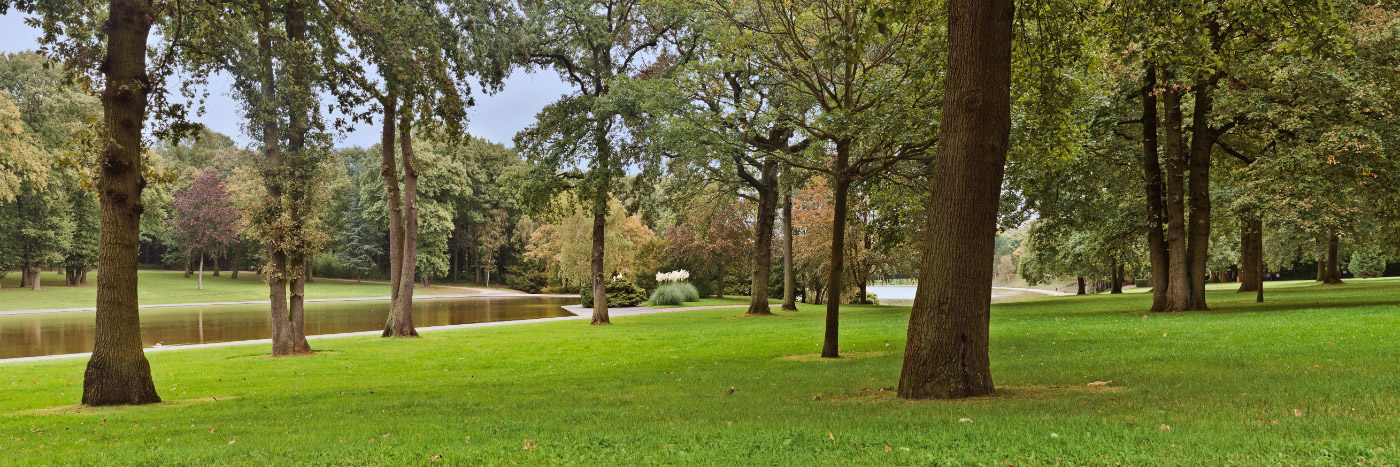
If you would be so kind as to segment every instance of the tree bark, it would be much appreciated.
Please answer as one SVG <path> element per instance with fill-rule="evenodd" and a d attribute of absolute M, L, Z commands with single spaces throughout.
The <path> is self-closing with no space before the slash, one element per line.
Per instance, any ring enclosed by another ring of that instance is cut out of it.
<path fill-rule="evenodd" d="M 769 286 L 771 281 L 773 232 L 779 196 L 778 179 L 778 162 L 774 160 L 767 160 L 762 163 L 759 182 L 761 186 L 758 190 L 759 200 L 757 208 L 754 235 L 755 240 L 750 292 L 751 299 L 746 315 L 772 315 L 768 297 Z"/>
<path fill-rule="evenodd" d="M 950 0 L 948 4 L 948 62 L 943 116 L 933 174 L 920 279 L 911 315 L 898 395 L 904 398 L 963 398 L 989 394 L 994 391 L 989 359 L 989 315 L 992 279 L 997 217 L 1010 129 L 1010 80 L 1013 4 L 1012 0 Z"/>
<path fill-rule="evenodd" d="M 234 249 L 231 259 L 231 263 L 230 280 L 237 280 L 241 266 L 241 258 L 243 250 L 242 240 L 240 239 L 235 242 Z"/>
<path fill-rule="evenodd" d="M 791 193 L 786 193 L 783 199 L 783 230 L 784 238 L 783 242 L 784 278 L 784 298 L 781 311 L 798 311 L 796 305 L 796 292 L 793 259 L 793 237 L 792 200 Z"/>
<path fill-rule="evenodd" d="M 1328 244 L 1326 277 L 1325 284 L 1334 285 L 1343 283 L 1340 273 L 1339 258 L 1339 238 L 1338 234 L 1334 233 L 1330 235 Z"/>
<path fill-rule="evenodd" d="M 849 157 L 852 140 L 847 139 L 836 141 L 836 162 L 832 181 L 834 190 L 832 200 L 833 206 L 832 233 L 827 291 L 824 340 L 821 358 L 839 358 L 839 309 L 841 300 L 844 260 L 845 227 L 848 208 L 849 187 L 851 182 L 849 172 Z"/>
<path fill-rule="evenodd" d="M 401 148 L 404 185 L 401 246 L 400 271 L 398 278 L 396 305 L 392 311 L 384 332 L 383 337 L 418 337 L 412 316 L 413 294 L 415 283 L 418 227 L 417 196 L 418 165 L 412 144 L 412 97 L 405 93 L 404 105 L 400 111 L 399 140 Z M 388 141 L 392 146 L 392 138 Z"/>
<path fill-rule="evenodd" d="M 1083 276 L 1076 276 L 1077 286 L 1077 291 L 1076 295 L 1087 295 L 1086 288 L 1086 282 Z"/>
<path fill-rule="evenodd" d="M 1152 299 L 1151 312 L 1160 312 L 1165 310 L 1168 297 L 1170 266 L 1168 247 L 1164 231 L 1164 210 L 1162 170 L 1159 163 L 1158 144 L 1158 131 L 1159 119 L 1157 114 L 1156 79 L 1156 66 L 1147 64 L 1142 91 L 1143 109 L 1142 113 L 1143 135 L 1143 161 L 1147 216 L 1147 235 L 1151 272 Z"/>
<path fill-rule="evenodd" d="M 199 261 L 199 267 L 197 283 L 197 290 L 202 290 L 202 277 L 204 261 L 204 255 L 201 253 Z"/>
<path fill-rule="evenodd" d="M 193 260 L 187 253 L 185 258 L 184 275 L 185 280 L 189 278 L 193 275 Z"/>
<path fill-rule="evenodd" d="M 609 207 L 611 175 L 611 147 L 607 137 L 607 124 L 600 122 L 595 130 L 595 145 L 597 152 L 594 170 L 598 171 L 601 178 L 599 186 L 594 194 L 592 237 L 590 264 L 593 310 L 590 325 L 611 325 L 607 307 L 606 280 L 604 268 L 606 215 Z"/>
<path fill-rule="evenodd" d="M 212 263 L 212 267 L 213 271 L 212 276 L 216 277 L 220 277 L 220 271 L 219 254 L 215 254 L 210 256 Z"/>
<path fill-rule="evenodd" d="M 1113 271 L 1113 282 L 1111 286 L 1111 294 L 1123 294 L 1123 286 L 1125 271 L 1125 266 L 1122 264 L 1118 264 Z"/>
<path fill-rule="evenodd" d="M 42 291 L 42 268 L 35 267 L 32 276 L 31 274 L 32 280 L 31 287 L 33 291 Z"/>
<path fill-rule="evenodd" d="M 1194 101 L 1192 135 L 1190 145 L 1189 176 L 1189 240 L 1191 295 L 1189 310 L 1207 310 L 1205 287 L 1207 276 L 1208 250 L 1211 233 L 1211 220 L 1210 175 L 1212 150 L 1215 144 L 1216 132 L 1209 124 L 1213 106 L 1210 83 L 1203 81 L 1193 87 Z"/>
<path fill-rule="evenodd" d="M 1192 302 L 1191 297 L 1190 257 L 1187 248 L 1185 189 L 1185 172 L 1188 163 L 1183 141 L 1181 102 L 1181 93 L 1173 88 L 1173 74 L 1169 71 L 1164 73 L 1163 105 L 1165 113 L 1164 127 L 1166 162 L 1166 239 L 1169 256 L 1167 288 L 1167 299 L 1162 311 L 1175 312 L 1189 309 Z"/>
<path fill-rule="evenodd" d="M 1236 292 L 1254 292 L 1262 287 L 1262 221 L 1258 219 L 1247 216 L 1241 220 L 1241 254 L 1239 274 L 1240 285 Z"/>
<path fill-rule="evenodd" d="M 103 65 L 105 87 L 101 97 L 107 138 L 98 164 L 100 175 L 97 182 L 100 202 L 99 263 L 102 270 L 97 286 L 94 348 L 84 373 L 82 403 L 89 406 L 156 403 L 161 401 L 154 387 L 150 367 L 142 349 L 138 305 L 137 274 L 140 222 L 144 207 L 140 199 L 144 185 L 141 143 L 150 83 L 146 68 L 147 40 L 154 14 L 150 0 L 110 0 L 108 9 L 110 16 L 106 23 L 107 55 Z"/>

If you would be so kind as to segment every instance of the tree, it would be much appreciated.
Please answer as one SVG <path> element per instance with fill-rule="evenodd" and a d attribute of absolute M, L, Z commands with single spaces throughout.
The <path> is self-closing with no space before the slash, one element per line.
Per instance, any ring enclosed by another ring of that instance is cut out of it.
<path fill-rule="evenodd" d="M 590 264 L 594 304 L 591 325 L 610 324 L 607 306 L 605 265 L 608 210 L 612 196 L 620 191 L 626 167 L 637 158 L 619 148 L 619 142 L 626 134 L 623 119 L 634 117 L 610 99 L 615 80 L 664 68 L 677 55 L 675 47 L 684 42 L 686 15 L 662 3 L 635 0 L 524 0 L 520 2 L 530 36 L 536 38 L 526 52 L 530 64 L 555 69 L 575 92 L 544 108 L 533 125 L 516 136 L 516 145 L 533 165 L 528 181 L 532 186 L 525 200 L 537 208 L 547 204 L 559 190 L 575 189 L 581 192 L 578 198 L 590 200 L 592 220 Z"/>
<path fill-rule="evenodd" d="M 992 269 L 988 258 L 993 256 L 1001 185 L 1010 131 L 1010 97 L 1013 3 L 1009 0 L 950 0 L 948 4 L 948 57 L 946 95 L 934 171 L 921 278 L 911 314 L 906 351 L 898 389 L 899 397 L 916 399 L 973 397 L 991 393 L 994 389 L 990 370 L 989 323 Z"/>
<path fill-rule="evenodd" d="M 204 171 L 184 190 L 177 194 L 172 204 L 174 217 L 167 220 L 171 227 L 172 234 L 176 238 L 188 257 L 199 254 L 199 276 L 198 289 L 202 290 L 203 259 L 208 255 L 218 255 L 236 240 L 240 229 L 238 213 L 234 210 L 230 194 L 225 187 L 225 182 L 215 171 Z"/>
<path fill-rule="evenodd" d="M 381 246 L 382 234 L 370 225 L 363 212 L 364 207 L 361 201 L 362 195 L 357 185 L 347 192 L 343 223 L 338 235 L 342 248 L 338 254 L 341 263 L 353 273 L 358 283 L 362 275 L 372 270 L 377 266 L 374 258 L 383 254 Z"/>
<path fill-rule="evenodd" d="M 839 358 L 839 312 L 844 274 L 845 226 L 851 185 L 882 174 L 903 161 L 922 158 L 933 141 L 933 132 L 921 127 L 911 128 L 901 122 L 933 120 L 940 97 L 936 80 L 926 72 L 939 55 L 929 6 L 889 1 L 855 2 L 832 0 L 798 3 L 775 0 L 750 0 L 745 2 L 701 1 L 704 11 L 730 24 L 743 39 L 755 63 L 772 70 L 795 101 L 812 103 L 812 111 L 793 112 L 791 125 L 827 145 L 816 160 L 785 158 L 790 165 L 826 174 L 833 192 L 831 257 L 827 277 L 827 315 L 822 357 Z"/>
<path fill-rule="evenodd" d="M 683 266 L 694 274 L 697 280 L 706 278 L 714 281 L 714 296 L 723 297 L 725 276 L 738 264 L 742 264 L 744 259 L 753 256 L 754 241 L 752 227 L 746 214 L 747 206 L 733 199 L 724 199 L 725 193 L 712 193 L 707 196 L 702 195 L 694 199 L 680 221 L 666 232 L 666 255 L 672 262 Z M 750 289 L 751 296 L 767 301 L 768 289 Z"/>

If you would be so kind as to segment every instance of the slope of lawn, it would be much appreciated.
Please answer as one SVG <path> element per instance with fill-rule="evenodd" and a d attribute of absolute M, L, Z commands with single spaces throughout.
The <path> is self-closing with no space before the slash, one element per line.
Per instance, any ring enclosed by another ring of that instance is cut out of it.
<path fill-rule="evenodd" d="M 1253 294 L 1211 291 L 1211 312 L 1147 315 L 1143 311 L 1150 297 L 1139 294 L 1049 298 L 994 306 L 991 353 L 998 394 L 973 400 L 911 402 L 893 398 L 905 336 L 907 307 L 845 307 L 842 318 L 843 360 L 818 360 L 823 317 L 816 306 L 770 318 L 740 318 L 734 308 L 615 318 L 613 326 L 591 327 L 578 320 L 435 332 L 414 340 L 351 338 L 312 341 L 321 353 L 310 357 L 268 359 L 264 345 L 159 352 L 149 355 L 164 404 L 132 408 L 74 409 L 82 389 L 83 359 L 0 364 L 0 463 L 103 465 L 233 465 L 302 464 L 411 465 L 592 464 L 846 465 L 859 464 L 946 465 L 1287 465 L 1400 464 L 1400 282 L 1386 279 L 1333 286 L 1298 285 L 1270 291 L 1266 304 L 1253 304 Z"/>
<path fill-rule="evenodd" d="M 219 277 L 213 277 L 209 271 L 205 273 L 203 290 L 198 290 L 196 277 L 184 278 L 182 271 L 140 270 L 138 278 L 138 293 L 142 304 L 206 303 L 268 300 L 268 288 L 257 275 L 244 273 L 236 280 L 231 280 L 227 270 Z M 64 278 L 62 272 L 46 272 L 42 274 L 41 290 L 36 292 L 26 288 L 19 288 L 20 273 L 11 271 L 0 282 L 0 311 L 91 307 L 95 306 L 97 272 L 93 271 L 88 274 L 88 286 L 63 286 Z M 390 295 L 387 284 L 326 279 L 316 279 L 306 286 L 308 299 L 372 297 L 384 297 Z M 472 293 L 472 290 L 437 287 L 425 288 L 415 287 L 415 295 Z"/>

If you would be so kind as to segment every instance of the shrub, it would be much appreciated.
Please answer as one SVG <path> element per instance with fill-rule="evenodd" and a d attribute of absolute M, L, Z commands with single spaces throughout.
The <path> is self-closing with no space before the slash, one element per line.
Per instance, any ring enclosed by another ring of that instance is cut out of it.
<path fill-rule="evenodd" d="M 679 287 L 685 302 L 697 302 L 700 298 L 700 292 L 695 286 L 688 282 L 680 282 L 675 284 Z"/>
<path fill-rule="evenodd" d="M 612 307 L 625 307 L 638 306 L 648 299 L 646 291 L 625 277 L 618 277 L 607 282 L 605 288 L 607 295 L 607 306 Z M 584 286 L 580 292 L 583 307 L 591 309 L 593 300 L 591 287 Z"/>
<path fill-rule="evenodd" d="M 657 288 L 648 301 L 649 304 L 655 306 L 674 306 L 683 304 L 686 300 L 686 294 L 684 289 L 681 284 L 675 283 L 663 283 Z"/>
<path fill-rule="evenodd" d="M 1379 277 L 1384 274 L 1386 263 L 1386 258 L 1382 254 L 1378 248 L 1369 248 L 1367 249 L 1353 252 L 1350 263 L 1348 268 L 1352 274 L 1360 278 L 1366 278 Z"/>
<path fill-rule="evenodd" d="M 508 287 L 528 293 L 535 294 L 543 292 L 548 284 L 548 277 L 542 260 L 527 258 L 507 268 L 505 282 Z"/>

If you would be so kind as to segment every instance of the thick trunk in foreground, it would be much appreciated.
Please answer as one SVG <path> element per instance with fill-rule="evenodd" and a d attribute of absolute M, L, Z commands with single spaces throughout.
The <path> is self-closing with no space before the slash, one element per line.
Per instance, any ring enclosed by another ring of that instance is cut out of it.
<path fill-rule="evenodd" d="M 220 271 L 219 254 L 215 254 L 210 257 L 212 264 L 212 276 L 216 277 L 220 277 Z"/>
<path fill-rule="evenodd" d="M 380 173 L 385 185 L 389 232 L 390 256 L 389 260 L 390 270 L 389 284 L 391 293 L 390 310 L 383 337 L 395 336 L 393 329 L 397 328 L 403 314 L 400 299 L 400 281 L 404 251 L 404 233 L 402 199 L 398 174 L 395 138 L 397 134 L 396 126 L 397 118 L 397 95 L 391 91 L 383 103 L 384 109 L 382 120 Z"/>
<path fill-rule="evenodd" d="M 1262 288 L 1262 220 L 1246 218 L 1241 220 L 1241 248 L 1240 271 L 1239 277 L 1240 285 L 1236 292 L 1254 292 Z"/>
<path fill-rule="evenodd" d="M 106 24 L 107 41 L 106 80 L 102 97 L 105 127 L 109 136 L 99 160 L 100 176 L 97 183 L 100 202 L 99 263 L 103 269 L 97 285 L 94 349 L 84 372 L 82 403 L 91 406 L 156 403 L 161 401 L 154 386 L 149 363 L 143 352 L 140 331 L 136 274 L 139 244 L 140 218 L 144 210 L 141 195 L 144 188 L 141 139 L 148 99 L 146 60 L 147 40 L 153 15 L 151 2 L 144 0 L 112 0 L 109 5 L 110 17 Z"/>
<path fill-rule="evenodd" d="M 1328 245 L 1326 274 L 1324 284 L 1343 284 L 1340 273 L 1339 258 L 1339 236 L 1335 233 L 1330 236 Z"/>
<path fill-rule="evenodd" d="M 392 309 L 383 333 L 383 337 L 418 337 L 412 315 L 413 291 L 415 284 L 418 224 L 417 217 L 417 162 L 413 150 L 411 139 L 411 99 L 406 98 L 398 131 L 401 147 L 404 184 L 402 223 L 399 249 L 400 253 L 397 280 Z M 393 147 L 392 136 L 387 136 L 384 142 Z M 393 196 L 399 195 L 396 190 Z"/>
<path fill-rule="evenodd" d="M 1212 149 L 1215 144 L 1216 132 L 1208 125 L 1213 106 L 1209 83 L 1199 81 L 1193 90 L 1195 100 L 1194 104 L 1189 166 L 1190 173 L 1189 184 L 1189 240 L 1191 299 L 1187 310 L 1207 310 L 1205 287 L 1207 278 L 1208 249 L 1211 232 L 1210 170 Z"/>
<path fill-rule="evenodd" d="M 32 291 L 42 291 L 42 268 L 36 267 L 32 275 Z"/>
<path fill-rule="evenodd" d="M 1113 282 L 1111 286 L 1111 294 L 1119 294 L 1123 293 L 1123 287 L 1125 268 L 1123 264 L 1118 264 L 1113 272 Z"/>
<path fill-rule="evenodd" d="M 837 159 L 833 176 L 832 219 L 832 235 L 830 247 L 830 265 L 828 273 L 824 340 L 821 357 L 826 358 L 839 358 L 839 309 L 841 301 L 844 259 L 845 226 L 847 218 L 849 186 L 851 182 L 847 173 L 850 150 L 852 143 L 849 139 L 836 142 L 836 155 Z"/>
<path fill-rule="evenodd" d="M 904 398 L 960 398 L 987 395 L 994 391 L 989 359 L 989 313 L 993 270 L 994 240 L 1010 127 L 1010 61 L 1014 5 L 1011 0 L 949 0 L 948 31 L 949 47 L 946 92 L 936 160 L 934 167 L 920 279 L 912 311 L 898 395 Z"/>
<path fill-rule="evenodd" d="M 790 193 L 784 195 L 783 206 L 783 230 L 784 238 L 783 242 L 784 278 L 784 298 L 781 311 L 797 311 L 796 302 L 796 291 L 794 274 L 793 255 L 792 197 Z"/>
<path fill-rule="evenodd" d="M 772 245 L 774 226 L 779 195 L 777 174 L 778 165 L 777 161 L 764 161 L 760 175 L 759 202 L 757 208 L 754 236 L 754 256 L 752 266 L 751 291 L 751 299 L 746 315 L 772 315 L 768 297 L 772 265 Z"/>
<path fill-rule="evenodd" d="M 1168 247 L 1164 231 L 1165 227 L 1162 172 L 1159 161 L 1158 146 L 1158 131 L 1159 119 L 1157 114 L 1156 79 L 1156 70 L 1154 66 L 1147 65 L 1142 91 L 1143 107 L 1142 115 L 1143 135 L 1143 161 L 1147 216 L 1148 221 L 1146 234 L 1150 260 L 1151 273 L 1152 299 L 1151 312 L 1160 312 L 1164 310 L 1167 302 L 1170 272 Z"/>
<path fill-rule="evenodd" d="M 1076 276 L 1077 286 L 1077 290 L 1076 295 L 1087 295 L 1086 288 L 1086 282 L 1083 276 Z"/>
<path fill-rule="evenodd" d="M 609 195 L 608 184 L 605 179 L 602 187 L 595 195 L 593 211 L 592 240 L 590 264 L 593 310 L 590 325 L 602 325 L 611 324 L 607 309 L 606 280 L 604 271 L 605 229 Z M 606 170 L 606 162 L 599 164 L 602 170 Z"/>
<path fill-rule="evenodd" d="M 1191 304 L 1191 295 L 1190 258 L 1187 247 L 1185 187 L 1185 172 L 1188 162 L 1183 140 L 1181 104 L 1181 93 L 1172 89 L 1171 73 L 1166 73 L 1164 85 L 1168 90 L 1162 93 L 1165 114 L 1164 125 L 1166 169 L 1165 180 L 1166 202 L 1165 206 L 1167 223 L 1166 234 L 1169 255 L 1167 289 L 1167 299 L 1162 311 L 1171 312 L 1187 310 Z"/>

